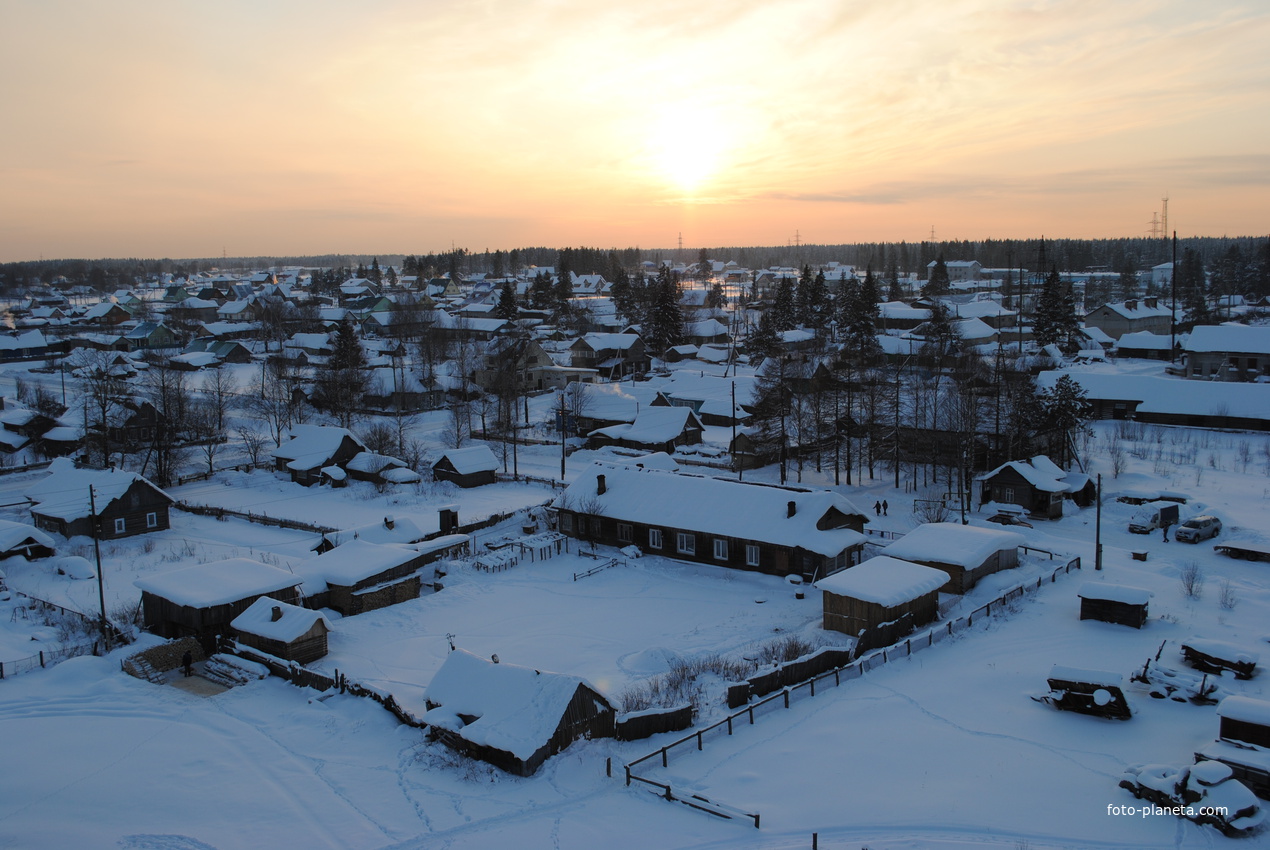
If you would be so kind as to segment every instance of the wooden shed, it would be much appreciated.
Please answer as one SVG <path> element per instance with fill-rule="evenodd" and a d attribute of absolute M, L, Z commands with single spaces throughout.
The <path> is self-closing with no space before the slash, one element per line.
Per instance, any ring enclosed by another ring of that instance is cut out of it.
<path fill-rule="evenodd" d="M 297 589 L 302 579 L 293 573 L 248 558 L 236 558 L 184 568 L 139 579 L 133 584 L 141 590 L 144 627 L 156 634 L 167 638 L 198 637 L 206 652 L 215 652 L 217 638 L 229 632 L 231 622 L 262 596 L 293 604 L 298 601 Z"/>
<path fill-rule="evenodd" d="M 520 776 L 531 776 L 547 758 L 561 751 L 580 737 L 611 737 L 614 732 L 615 711 L 609 701 L 586 681 L 577 677 L 498 662 L 496 655 L 489 661 L 461 649 L 450 652 L 425 691 L 426 713 L 424 717 L 432 735 L 453 749 Z"/>
<path fill-rule="evenodd" d="M 410 546 L 380 544 L 354 539 L 296 565 L 295 570 L 304 582 L 304 594 L 312 607 L 330 607 L 347 617 L 417 598 L 423 585 L 420 569 L 437 557 L 430 551 L 421 552 Z"/>
<path fill-rule="evenodd" d="M 1147 620 L 1149 600 L 1152 594 L 1145 589 L 1121 585 L 1096 582 L 1085 582 L 1077 592 L 1081 600 L 1080 620 L 1089 619 L 1141 628 Z"/>
<path fill-rule="evenodd" d="M 318 660 L 327 654 L 327 635 L 331 628 L 330 623 L 322 613 L 262 596 L 229 623 L 240 643 L 280 659 L 305 664 Z"/>
<path fill-rule="evenodd" d="M 1234 777 L 1263 799 L 1270 799 L 1270 702 L 1243 696 L 1229 696 L 1218 705 L 1217 712 L 1220 719 L 1220 737 L 1195 753 L 1196 761 L 1207 760 L 1221 761 L 1231 767 Z"/>
<path fill-rule="evenodd" d="M 50 557 L 55 553 L 55 543 L 47 534 L 26 524 L 4 520 L 0 520 L 0 559 L 21 555 L 29 560 Z"/>
<path fill-rule="evenodd" d="M 951 579 L 944 592 L 961 594 L 971 589 L 983 577 L 1001 570 L 1016 567 L 1018 563 L 1018 547 L 1024 543 L 1024 538 L 1016 532 L 961 525 L 957 523 L 930 523 L 919 526 L 885 548 L 884 553 L 889 556 L 942 570 L 948 574 Z"/>
<path fill-rule="evenodd" d="M 465 448 L 448 450 L 431 468 L 435 480 L 452 482 L 463 488 L 470 488 L 496 482 L 498 462 L 493 453 L 486 444 L 479 444 Z"/>
<path fill-rule="evenodd" d="M 818 581 L 815 586 L 823 592 L 823 628 L 838 631 L 858 638 L 857 652 L 892 644 L 916 628 L 938 618 L 938 590 L 950 581 L 949 575 L 941 570 L 886 556 L 878 556 Z"/>

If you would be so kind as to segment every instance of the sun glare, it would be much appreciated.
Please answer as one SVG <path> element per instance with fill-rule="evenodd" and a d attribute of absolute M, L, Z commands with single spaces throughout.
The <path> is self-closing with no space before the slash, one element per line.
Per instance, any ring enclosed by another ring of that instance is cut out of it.
<path fill-rule="evenodd" d="M 658 134 L 650 146 L 652 167 L 670 187 L 686 195 L 693 195 L 721 170 L 725 154 L 726 140 L 721 131 L 703 122 L 699 116 L 695 118 L 665 122 L 658 122 Z"/>

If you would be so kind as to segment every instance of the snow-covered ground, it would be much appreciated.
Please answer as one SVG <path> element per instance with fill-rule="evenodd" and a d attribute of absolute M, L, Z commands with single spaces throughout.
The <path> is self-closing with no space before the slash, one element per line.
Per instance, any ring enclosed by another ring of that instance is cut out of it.
<path fill-rule="evenodd" d="M 1185 762 L 1218 732 L 1214 707 L 1152 699 L 1136 684 L 1126 689 L 1136 717 L 1122 723 L 1063 712 L 1035 701 L 1053 664 L 1109 670 L 1127 677 L 1166 642 L 1160 662 L 1182 668 L 1176 642 L 1197 634 L 1267 653 L 1270 564 L 1233 560 L 1215 553 L 1212 540 L 1192 546 L 1126 531 L 1133 507 L 1113 500 L 1120 492 L 1161 489 L 1190 493 L 1188 512 L 1213 512 L 1226 524 L 1221 538 L 1264 533 L 1270 436 L 1098 424 L 1087 453 L 1104 477 L 1104 571 L 1094 572 L 1094 509 L 1020 530 L 1030 546 L 1081 555 L 1085 570 L 1062 577 L 976 626 L 920 653 L 772 710 L 726 734 L 640 766 L 643 774 L 762 816 L 762 827 L 718 819 L 622 784 L 620 765 L 673 740 L 673 735 L 640 742 L 579 741 L 527 780 L 454 757 L 368 700 L 303 690 L 271 678 L 206 698 L 130 678 L 119 670 L 120 655 L 81 658 L 0 681 L 0 846 L 193 850 L 283 846 L 383 848 L 484 847 L 809 847 L 815 832 L 822 847 L 1207 847 L 1227 841 L 1214 830 L 1169 816 L 1111 815 L 1107 806 L 1138 803 L 1115 784 L 1125 766 L 1142 762 Z M 840 636 L 819 630 L 819 594 L 796 601 L 792 587 L 774 578 L 646 557 L 575 582 L 572 575 L 595 564 L 574 552 L 493 574 L 454 564 L 440 593 L 334 623 L 330 655 L 315 665 L 392 692 L 414 711 L 450 640 L 480 655 L 585 677 L 611 697 L 663 670 L 673 657 L 745 656 L 773 637 L 796 635 L 831 644 Z M 458 501 L 463 522 L 550 499 L 546 486 L 515 484 L 460 491 L 304 490 L 261 471 L 179 487 L 177 497 L 339 526 L 378 521 L 386 512 L 434 523 L 437 505 Z M 109 606 L 135 598 L 131 578 L 199 561 L 254 554 L 284 566 L 308 555 L 313 535 L 175 513 L 172 530 L 104 547 Z M 1148 624 L 1142 631 L 1078 619 L 1077 590 L 1084 581 L 1131 585 L 1152 591 Z M 10 586 L 94 612 L 97 584 L 54 575 L 42 564 L 3 563 Z M 885 497 L 890 511 L 870 526 L 902 532 L 914 525 L 913 498 L 879 467 L 876 477 L 842 490 L 863 509 Z M 57 639 L 44 626 L 12 616 L 12 602 L 0 604 L 0 654 Z M 987 599 L 1048 564 L 1030 558 L 1022 569 L 990 577 L 979 590 Z M 559 476 L 558 448 L 522 448 L 521 466 Z M 1221 678 L 1224 692 L 1270 699 L 1264 674 L 1247 682 Z M 1184 596 L 1179 574 L 1193 562 L 1206 579 L 1198 599 Z M 829 486 L 833 473 L 807 466 L 803 484 Z M 1117 442 L 1125 456 L 1123 473 L 1113 478 L 1110 458 Z M 774 469 L 746 471 L 746 479 L 775 480 Z M 20 490 L 20 483 L 0 478 L 0 495 Z M 705 722 L 724 713 L 716 703 L 705 711 Z"/>

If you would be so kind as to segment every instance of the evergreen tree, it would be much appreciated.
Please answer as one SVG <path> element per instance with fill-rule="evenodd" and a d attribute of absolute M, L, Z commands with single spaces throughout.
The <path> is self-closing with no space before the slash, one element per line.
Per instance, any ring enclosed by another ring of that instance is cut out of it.
<path fill-rule="evenodd" d="M 1214 323 L 1214 315 L 1208 300 L 1206 277 L 1202 261 L 1194 249 L 1186 248 L 1176 273 L 1176 284 L 1181 302 L 1185 312 L 1185 321 L 1191 326 Z"/>
<path fill-rule="evenodd" d="M 1092 415 L 1092 407 L 1082 386 L 1065 373 L 1055 383 L 1052 389 L 1036 393 L 1046 423 L 1060 435 L 1058 450 L 1058 465 L 1065 467 L 1075 452 L 1071 450 L 1073 433 L 1087 422 Z"/>
<path fill-rule="evenodd" d="M 773 320 L 771 311 L 765 311 L 760 318 L 757 328 L 746 337 L 745 344 L 746 350 L 751 358 L 751 362 L 776 355 L 780 348 L 780 339 Z"/>
<path fill-rule="evenodd" d="M 682 343 L 684 336 L 684 327 L 683 316 L 680 306 L 680 293 L 677 275 L 664 264 L 659 269 L 657 280 L 654 284 L 654 295 L 648 315 L 643 327 L 644 338 L 650 350 L 661 355 L 669 348 Z"/>
<path fill-rule="evenodd" d="M 902 287 L 898 267 L 893 263 L 888 274 L 888 285 L 887 300 L 893 302 L 902 301 L 904 297 L 904 293 Z"/>
<path fill-rule="evenodd" d="M 557 268 L 557 278 L 555 292 L 555 304 L 558 309 L 565 309 L 572 298 L 573 294 L 572 267 L 568 251 L 562 249 L 560 253 Z"/>
<path fill-rule="evenodd" d="M 368 363 L 352 321 L 346 316 L 338 328 L 334 342 L 334 349 L 328 361 L 327 368 L 319 371 L 316 383 L 316 402 L 336 416 L 342 426 L 349 427 L 366 391 L 368 379 Z"/>
<path fill-rule="evenodd" d="M 715 282 L 706 297 L 705 302 L 705 306 L 712 310 L 721 310 L 726 307 L 727 299 L 721 282 Z"/>
<path fill-rule="evenodd" d="M 634 294 L 629 276 L 624 268 L 617 265 L 610 273 L 611 279 L 610 294 L 613 300 L 617 314 L 629 323 L 634 323 L 637 315 L 635 309 Z"/>
<path fill-rule="evenodd" d="M 555 295 L 551 280 L 545 273 L 540 271 L 535 276 L 531 285 L 530 294 L 530 304 L 535 309 L 547 310 L 554 304 Z"/>
<path fill-rule="evenodd" d="M 1065 351 L 1070 352 L 1076 350 L 1075 337 L 1080 325 L 1074 306 L 1074 299 L 1063 283 L 1055 266 L 1042 285 L 1033 322 L 1034 339 L 1039 347 L 1055 344 Z"/>
<path fill-rule="evenodd" d="M 518 315 L 518 309 L 516 299 L 515 287 L 511 280 L 505 280 L 501 286 L 499 299 L 494 311 L 495 316 L 512 322 Z"/>
<path fill-rule="evenodd" d="M 773 322 L 777 331 L 781 331 L 793 329 L 796 323 L 794 281 L 787 277 L 783 277 L 778 284 L 773 306 L 770 311 L 773 315 Z"/>
<path fill-rule="evenodd" d="M 861 367 L 871 364 L 881 349 L 877 339 L 877 326 L 880 315 L 877 286 L 871 267 L 869 267 L 864 282 L 853 279 L 842 281 L 839 298 L 839 322 L 842 333 L 844 353 L 854 366 Z"/>
<path fill-rule="evenodd" d="M 942 252 L 937 257 L 928 280 L 922 291 L 927 295 L 939 295 L 948 293 L 950 289 L 950 280 L 946 264 Z"/>
<path fill-rule="evenodd" d="M 382 284 L 383 278 L 383 274 L 378 261 L 377 257 L 373 259 L 372 264 L 367 273 L 366 277 L 378 286 Z"/>
<path fill-rule="evenodd" d="M 941 364 L 946 358 L 960 353 L 962 348 L 962 340 L 952 325 L 949 308 L 941 302 L 935 301 L 930 308 L 930 318 L 924 325 L 922 350 L 924 354 L 934 359 L 936 365 Z"/>
<path fill-rule="evenodd" d="M 1115 295 L 1120 300 L 1126 300 L 1138 298 L 1138 271 L 1136 263 L 1132 255 L 1127 252 L 1118 270 L 1117 285 Z M 1091 308 L 1095 306 L 1087 297 L 1087 307 Z"/>
<path fill-rule="evenodd" d="M 830 301 L 824 273 L 821 269 L 805 283 L 799 286 L 797 301 L 797 323 L 804 327 L 818 330 L 822 329 L 830 317 Z"/>

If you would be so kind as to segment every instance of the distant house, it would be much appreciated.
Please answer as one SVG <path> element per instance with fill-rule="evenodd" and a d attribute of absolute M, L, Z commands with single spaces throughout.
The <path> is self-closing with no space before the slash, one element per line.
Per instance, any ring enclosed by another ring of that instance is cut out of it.
<path fill-rule="evenodd" d="M 398 484 L 413 483 L 422 479 L 417 472 L 409 469 L 404 461 L 390 456 L 378 454 L 367 451 L 354 455 L 344 466 L 349 478 L 378 484 L 393 483 Z"/>
<path fill-rule="evenodd" d="M 953 260 L 945 263 L 950 282 L 979 280 L 982 269 L 982 264 L 975 260 Z M 927 277 L 937 264 L 938 261 L 930 261 L 927 266 Z"/>
<path fill-rule="evenodd" d="M 945 588 L 946 592 L 962 594 L 974 587 L 984 576 L 1018 566 L 1018 547 L 1024 543 L 1024 538 L 1016 532 L 975 527 L 956 523 L 929 523 L 917 527 L 883 549 L 884 555 L 938 569 L 947 573 L 951 580 Z"/>
<path fill-rule="evenodd" d="M 1162 360 L 1171 360 L 1173 355 L 1173 340 L 1166 334 L 1157 334 L 1146 331 L 1123 334 L 1116 345 L 1116 355 L 1120 357 Z"/>
<path fill-rule="evenodd" d="M 1186 377 L 1223 381 L 1238 381 L 1270 380 L 1270 327 L 1225 324 L 1217 326 L 1197 326 L 1191 332 L 1184 346 L 1186 358 Z"/>
<path fill-rule="evenodd" d="M 411 547 L 379 544 L 356 539 L 322 553 L 295 566 L 295 572 L 304 579 L 303 592 L 310 607 L 329 607 L 347 617 L 417 598 L 423 585 L 420 569 L 435 559 Z"/>
<path fill-rule="evenodd" d="M 647 372 L 651 364 L 642 339 L 635 334 L 591 333 L 584 336 L 571 346 L 571 366 L 596 370 L 601 378 L 612 381 L 631 375 Z"/>
<path fill-rule="evenodd" d="M 367 450 L 365 444 L 347 429 L 332 426 L 298 425 L 291 430 L 292 439 L 272 451 L 276 471 L 289 473 L 292 481 L 309 486 L 319 481 L 322 468 L 332 466 L 343 468 L 356 454 Z"/>
<path fill-rule="evenodd" d="M 498 462 L 493 453 L 486 444 L 478 444 L 464 448 L 447 450 L 432 466 L 432 472 L 435 480 L 452 482 L 461 487 L 470 488 L 496 482 Z"/>
<path fill-rule="evenodd" d="M 858 637 L 857 652 L 889 645 L 913 630 L 938 618 L 938 590 L 949 582 L 950 577 L 945 571 L 886 556 L 876 556 L 860 564 L 817 581 L 815 586 L 822 591 L 823 628 Z"/>
<path fill-rule="evenodd" d="M 1092 503 L 1096 492 L 1093 482 L 1088 474 L 1064 471 L 1044 456 L 1038 456 L 1028 461 L 1010 461 L 975 478 L 980 484 L 980 505 L 989 501 L 1023 507 L 1034 516 L 1055 519 L 1062 518 L 1062 504 L 1065 498 L 1071 498 L 1077 505 L 1086 506 Z"/>
<path fill-rule="evenodd" d="M 69 460 L 58 459 L 51 468 L 51 474 L 27 488 L 24 494 L 34 502 L 30 510 L 37 528 L 70 537 L 81 535 L 101 539 L 114 539 L 167 529 L 169 525 L 169 508 L 174 500 L 166 493 L 136 473 L 113 470 L 103 471 L 75 468 Z"/>
<path fill-rule="evenodd" d="M 328 650 L 327 635 L 331 629 L 330 621 L 320 612 L 267 597 L 260 597 L 230 622 L 230 626 L 240 644 L 285 661 L 307 664 L 324 657 Z"/>
<path fill-rule="evenodd" d="M 246 558 L 235 558 L 183 568 L 138 579 L 133 584 L 142 591 L 142 612 L 145 628 L 161 637 L 176 638 L 191 636 L 198 638 L 207 652 L 215 652 L 218 637 L 229 633 L 231 622 L 262 597 L 293 604 L 298 601 L 297 590 L 302 578 L 286 570 Z"/>
<path fill-rule="evenodd" d="M 615 713 L 610 701 L 591 685 L 579 677 L 486 660 L 459 648 L 449 653 L 423 694 L 428 710 L 424 717 L 431 734 L 450 748 L 519 776 L 531 776 L 550 756 L 559 753 L 580 737 L 607 737 L 613 734 Z"/>
<path fill-rule="evenodd" d="M 845 497 L 831 492 L 760 484 L 597 462 L 581 474 L 551 505 L 560 532 L 582 540 L 617 547 L 635 545 L 648 552 L 681 560 L 815 580 L 860 562 L 866 516 Z"/>
<path fill-rule="evenodd" d="M 676 446 L 700 444 L 704 427 L 699 417 L 688 407 L 650 406 L 641 409 L 633 422 L 615 425 L 595 430 L 588 435 L 588 444 L 592 447 L 611 445 L 651 452 L 661 452 L 674 453 Z"/>
<path fill-rule="evenodd" d="M 112 301 L 104 301 L 90 308 L 82 315 L 81 320 L 84 324 L 115 326 L 132 319 L 132 314 L 118 304 Z"/>
<path fill-rule="evenodd" d="M 380 544 L 408 545 L 424 540 L 429 534 L 414 520 L 407 517 L 395 517 L 390 515 L 378 522 L 325 533 L 315 549 L 318 553 L 326 552 L 346 542 L 357 540 Z"/>
<path fill-rule="evenodd" d="M 1146 331 L 1157 334 L 1168 335 L 1171 329 L 1172 313 L 1168 307 L 1161 305 L 1156 297 L 1147 297 L 1102 305 L 1085 315 L 1084 322 L 1086 326 L 1096 327 L 1117 341 L 1124 334 Z"/>

